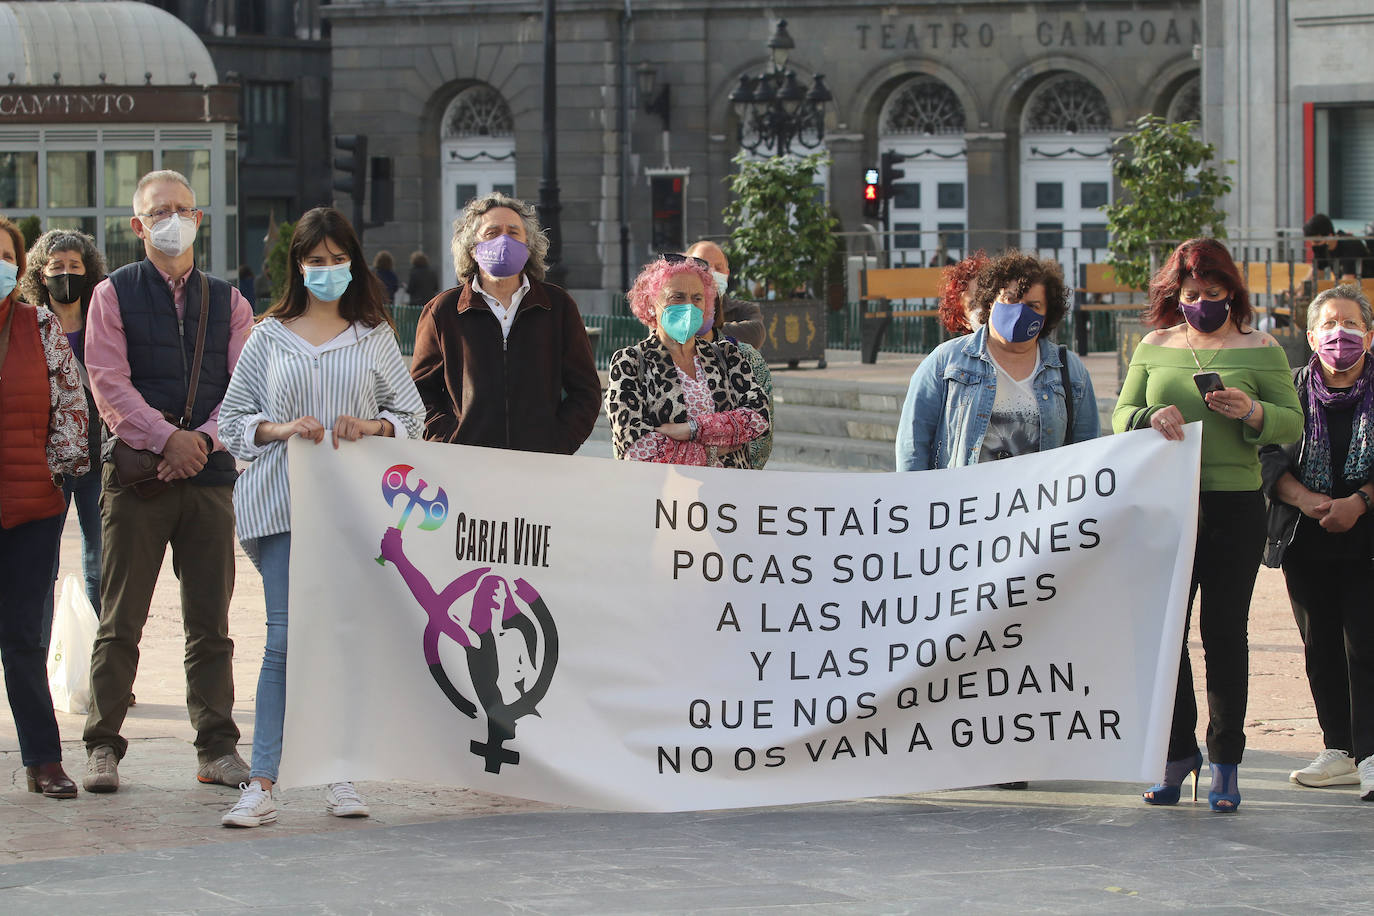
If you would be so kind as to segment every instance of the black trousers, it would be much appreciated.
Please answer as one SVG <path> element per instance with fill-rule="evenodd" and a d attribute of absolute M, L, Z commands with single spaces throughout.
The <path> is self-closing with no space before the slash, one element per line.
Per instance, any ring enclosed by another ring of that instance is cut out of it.
<path fill-rule="evenodd" d="M 1285 554 L 1283 565 L 1289 597 L 1304 646 L 1306 670 L 1325 746 L 1352 754 L 1357 761 L 1374 754 L 1374 571 L 1368 557 L 1368 543 L 1343 545 L 1337 537 L 1303 537 L 1303 529 Z M 1330 550 L 1335 545 L 1346 549 Z"/>
<path fill-rule="evenodd" d="M 3 662 L 5 684 L 15 724 L 23 765 L 30 766 L 62 760 L 58 729 L 48 683 L 46 638 L 42 632 L 44 598 L 51 592 L 51 571 L 58 546 L 63 516 L 54 516 L 0 530 L 0 658 Z"/>
<path fill-rule="evenodd" d="M 1199 629 L 1204 649 L 1208 721 L 1205 735 L 1210 763 L 1240 764 L 1245 746 L 1244 724 L 1248 693 L 1248 619 L 1250 603 L 1266 537 L 1266 507 L 1260 491 L 1206 491 L 1201 493 L 1197 542 L 1168 753 L 1168 760 L 1190 759 L 1197 750 L 1196 730 L 1198 717 L 1187 645 L 1194 600 L 1200 594 Z"/>

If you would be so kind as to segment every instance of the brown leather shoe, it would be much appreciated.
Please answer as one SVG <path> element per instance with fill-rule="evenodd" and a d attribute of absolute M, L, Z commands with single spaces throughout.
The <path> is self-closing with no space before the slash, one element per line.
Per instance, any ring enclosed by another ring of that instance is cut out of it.
<path fill-rule="evenodd" d="M 77 797 L 77 786 L 66 774 L 60 762 L 50 762 L 26 768 L 28 788 L 31 792 L 40 793 L 49 798 L 67 799 Z"/>

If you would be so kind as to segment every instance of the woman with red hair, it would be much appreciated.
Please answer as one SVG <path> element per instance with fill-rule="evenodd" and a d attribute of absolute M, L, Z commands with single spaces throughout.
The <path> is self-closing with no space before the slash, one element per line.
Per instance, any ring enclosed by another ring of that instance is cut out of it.
<path fill-rule="evenodd" d="M 1253 329 L 1247 288 L 1225 246 L 1213 239 L 1192 239 L 1180 245 L 1151 280 L 1144 320 L 1158 328 L 1145 337 L 1133 355 L 1112 420 L 1115 432 L 1151 426 L 1170 441 L 1183 440 L 1185 423 L 1203 423 L 1199 521 L 1188 607 L 1200 590 L 1199 627 L 1204 648 L 1209 716 L 1206 736 L 1212 779 L 1209 802 L 1213 811 L 1234 812 L 1240 803 L 1237 771 L 1244 749 L 1248 675 L 1247 613 L 1265 541 L 1266 513 L 1258 454 L 1260 446 L 1295 442 L 1303 432 L 1303 417 L 1284 351 L 1269 334 Z M 1149 805 L 1176 805 L 1184 777 L 1193 773 L 1195 799 L 1202 760 L 1195 734 L 1197 715 L 1185 633 L 1164 779 L 1142 795 Z"/>
<path fill-rule="evenodd" d="M 938 309 L 940 322 L 951 335 L 959 336 L 971 333 L 975 328 L 970 319 L 970 311 L 978 291 L 977 279 L 979 272 L 990 262 L 987 254 L 981 249 L 964 259 L 946 266 L 942 274 L 942 292 Z"/>

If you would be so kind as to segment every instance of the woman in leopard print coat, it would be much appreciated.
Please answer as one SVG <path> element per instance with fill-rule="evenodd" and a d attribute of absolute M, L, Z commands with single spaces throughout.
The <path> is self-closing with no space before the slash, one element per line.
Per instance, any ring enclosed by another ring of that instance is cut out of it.
<path fill-rule="evenodd" d="M 679 256 L 657 260 L 642 270 L 628 296 L 631 310 L 651 332 L 643 341 L 614 353 L 604 405 L 611 423 L 615 458 L 687 465 L 749 468 L 748 443 L 769 430 L 768 400 L 737 346 L 726 338 L 712 343 L 697 335 L 705 318 L 714 312 L 715 286 L 703 261 Z"/>

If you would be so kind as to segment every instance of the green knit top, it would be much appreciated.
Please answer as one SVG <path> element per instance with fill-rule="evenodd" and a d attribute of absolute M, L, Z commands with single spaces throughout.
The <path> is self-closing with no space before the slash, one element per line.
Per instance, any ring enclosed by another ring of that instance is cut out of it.
<path fill-rule="evenodd" d="M 1144 427 L 1155 412 L 1172 403 L 1180 410 L 1186 422 L 1202 420 L 1201 491 L 1231 491 L 1258 490 L 1262 486 L 1258 450 L 1261 445 L 1294 443 L 1303 433 L 1304 419 L 1284 349 L 1277 347 L 1235 348 L 1197 350 L 1205 370 L 1218 372 L 1226 386 L 1241 389 L 1260 403 L 1263 413 L 1262 429 L 1257 433 L 1237 419 L 1225 417 L 1207 407 L 1192 378 L 1197 369 L 1191 350 L 1141 343 L 1134 353 L 1112 418 L 1114 432 L 1124 432 L 1137 412 L 1136 428 Z"/>

